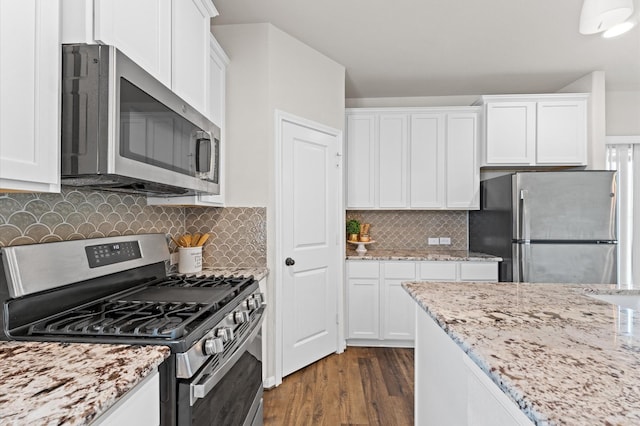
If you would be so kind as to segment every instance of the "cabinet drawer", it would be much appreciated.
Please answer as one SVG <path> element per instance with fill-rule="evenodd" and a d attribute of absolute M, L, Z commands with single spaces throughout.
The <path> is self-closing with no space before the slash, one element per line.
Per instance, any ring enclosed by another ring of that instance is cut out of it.
<path fill-rule="evenodd" d="M 349 278 L 379 278 L 379 262 L 375 261 L 349 261 L 348 264 L 348 274 Z"/>
<path fill-rule="evenodd" d="M 456 281 L 456 262 L 444 261 L 435 261 L 431 262 L 421 262 L 419 279 L 423 280 L 438 281 Z"/>
<path fill-rule="evenodd" d="M 497 281 L 498 277 L 497 262 L 460 262 L 460 281 Z"/>
<path fill-rule="evenodd" d="M 399 262 L 387 262 L 383 263 L 383 273 L 385 278 L 406 279 L 415 279 L 416 275 L 416 263 L 409 261 L 403 261 Z"/>

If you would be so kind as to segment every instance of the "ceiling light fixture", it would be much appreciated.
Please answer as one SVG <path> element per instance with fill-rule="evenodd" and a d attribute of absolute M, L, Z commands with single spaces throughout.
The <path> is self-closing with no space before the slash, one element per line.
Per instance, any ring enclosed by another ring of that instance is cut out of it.
<path fill-rule="evenodd" d="M 635 26 L 635 22 L 633 20 L 629 20 L 622 23 L 616 25 L 605 31 L 602 35 L 602 37 L 607 38 L 612 38 L 618 36 L 627 32 Z"/>
<path fill-rule="evenodd" d="M 633 14 L 633 0 L 584 0 L 580 18 L 580 25 L 579 30 L 581 34 L 593 34 L 606 31 L 617 25 L 622 23 Z"/>

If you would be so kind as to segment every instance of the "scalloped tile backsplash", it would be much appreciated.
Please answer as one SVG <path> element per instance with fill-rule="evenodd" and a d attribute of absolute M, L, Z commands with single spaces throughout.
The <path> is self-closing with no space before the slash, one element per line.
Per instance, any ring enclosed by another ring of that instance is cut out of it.
<path fill-rule="evenodd" d="M 467 227 L 468 211 L 424 211 L 414 210 L 390 211 L 352 210 L 347 212 L 346 219 L 356 219 L 363 223 L 370 223 L 370 237 L 377 242 L 366 249 L 376 249 L 437 250 L 468 250 L 468 234 Z M 449 237 L 452 245 L 428 245 L 428 237 Z"/>
<path fill-rule="evenodd" d="M 148 233 L 165 233 L 176 237 L 186 232 L 212 232 L 211 238 L 205 246 L 203 262 L 205 267 L 266 267 L 266 208 L 203 208 L 148 206 L 145 197 L 139 196 L 98 191 L 89 191 L 64 188 L 60 194 L 30 193 L 0 193 L 0 247 L 68 240 Z"/>

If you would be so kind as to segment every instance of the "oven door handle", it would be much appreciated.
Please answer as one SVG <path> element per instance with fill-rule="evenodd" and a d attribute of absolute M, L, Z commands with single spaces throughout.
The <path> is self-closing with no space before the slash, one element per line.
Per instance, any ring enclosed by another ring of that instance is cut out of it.
<path fill-rule="evenodd" d="M 204 398 L 235 364 L 248 348 L 254 340 L 261 328 L 265 308 L 262 306 L 259 311 L 259 318 L 255 323 L 254 327 L 246 338 L 237 349 L 232 353 L 214 373 L 210 375 L 206 372 L 201 373 L 197 379 L 190 386 L 190 406 L 194 405 L 197 399 Z M 203 383 L 199 383 L 202 377 L 208 375 L 209 377 Z"/>

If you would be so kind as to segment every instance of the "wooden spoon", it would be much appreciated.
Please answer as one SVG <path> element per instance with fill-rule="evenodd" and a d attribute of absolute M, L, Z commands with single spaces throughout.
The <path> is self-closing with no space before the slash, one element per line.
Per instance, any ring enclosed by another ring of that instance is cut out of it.
<path fill-rule="evenodd" d="M 171 239 L 177 247 L 182 247 L 182 246 L 179 241 L 178 241 L 174 238 L 171 236 L 170 237 Z"/>
<path fill-rule="evenodd" d="M 199 239 L 196 244 L 196 246 L 203 246 L 208 239 L 210 235 L 211 234 L 205 233 Z"/>

